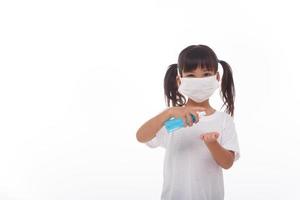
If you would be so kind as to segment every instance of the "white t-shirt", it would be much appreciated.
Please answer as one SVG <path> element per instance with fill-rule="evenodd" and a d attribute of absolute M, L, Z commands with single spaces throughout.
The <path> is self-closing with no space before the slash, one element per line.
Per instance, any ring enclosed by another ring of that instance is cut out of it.
<path fill-rule="evenodd" d="M 150 147 L 154 148 L 160 146 L 166 149 L 165 153 L 163 177 L 164 177 L 163 186 L 161 197 L 162 200 L 224 200 L 224 189 L 222 168 L 217 164 L 203 141 L 200 137 L 201 134 L 209 132 L 218 132 L 220 133 L 218 141 L 224 148 L 235 152 L 235 162 L 240 156 L 238 140 L 233 118 L 225 112 L 215 111 L 213 114 L 201 117 L 198 123 L 190 127 L 181 128 L 170 134 L 169 134 L 164 126 L 157 132 L 155 137 L 146 143 Z"/>

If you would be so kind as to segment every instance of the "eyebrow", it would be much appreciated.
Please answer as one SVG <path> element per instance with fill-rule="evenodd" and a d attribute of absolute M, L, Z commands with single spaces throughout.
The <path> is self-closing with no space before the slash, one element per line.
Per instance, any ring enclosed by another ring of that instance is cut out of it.
<path fill-rule="evenodd" d="M 204 73 L 202 74 L 209 73 L 213 73 L 213 71 L 207 70 L 206 70 L 202 72 Z M 188 77 L 188 75 L 194 75 L 194 72 L 186 72 Z"/>

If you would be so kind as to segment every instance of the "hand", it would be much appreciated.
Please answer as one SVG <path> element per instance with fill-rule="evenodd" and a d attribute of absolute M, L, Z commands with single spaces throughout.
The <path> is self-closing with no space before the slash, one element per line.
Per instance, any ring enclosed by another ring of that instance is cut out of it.
<path fill-rule="evenodd" d="M 217 142 L 218 136 L 219 138 L 219 133 L 217 132 L 208 132 L 210 133 L 206 133 L 200 136 L 201 139 L 207 144 L 208 144 L 212 143 Z"/>
<path fill-rule="evenodd" d="M 191 114 L 195 116 L 196 120 L 195 123 L 199 122 L 199 115 L 197 112 L 205 111 L 206 109 L 203 107 L 194 107 L 190 106 L 186 107 L 182 107 L 176 106 L 177 107 L 173 107 L 169 108 L 168 113 L 169 111 L 169 116 L 172 117 L 179 118 L 179 117 L 183 119 L 184 124 L 185 128 L 187 125 L 191 126 L 193 125 L 193 121 L 191 115 Z"/>

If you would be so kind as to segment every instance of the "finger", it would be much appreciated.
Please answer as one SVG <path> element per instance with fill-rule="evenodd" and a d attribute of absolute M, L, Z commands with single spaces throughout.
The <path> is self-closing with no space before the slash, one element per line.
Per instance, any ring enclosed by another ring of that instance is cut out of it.
<path fill-rule="evenodd" d="M 219 137 L 219 133 L 215 133 L 215 138 L 217 139 Z"/>
<path fill-rule="evenodd" d="M 186 115 L 186 119 L 189 125 L 192 126 L 193 123 L 192 118 L 190 113 L 189 111 Z"/>
<path fill-rule="evenodd" d="M 211 141 L 211 134 L 205 134 L 204 137 L 204 141 L 207 142 Z"/>
<path fill-rule="evenodd" d="M 185 115 L 183 115 L 179 117 L 182 119 L 182 120 L 184 124 L 184 127 L 187 127 L 187 123 Z"/>
<path fill-rule="evenodd" d="M 191 114 L 190 112 L 185 116 L 187 116 L 189 121 L 189 125 L 192 126 L 193 124 L 192 112 Z"/>
<path fill-rule="evenodd" d="M 208 140 L 208 136 L 210 135 L 204 135 L 203 137 L 205 142 L 206 141 Z"/>
<path fill-rule="evenodd" d="M 210 134 L 214 139 L 214 137 L 218 137 L 219 133 L 217 132 L 209 132 L 211 133 L 207 133 Z"/>

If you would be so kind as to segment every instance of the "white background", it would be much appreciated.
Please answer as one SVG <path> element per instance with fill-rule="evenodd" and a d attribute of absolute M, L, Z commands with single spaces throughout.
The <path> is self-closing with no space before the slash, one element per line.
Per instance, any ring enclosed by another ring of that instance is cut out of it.
<path fill-rule="evenodd" d="M 163 95 L 163 77 L 168 65 L 176 62 L 179 51 L 192 44 L 204 44 L 210 46 L 216 53 L 219 59 L 225 60 L 232 66 L 237 93 L 235 119 L 241 150 L 241 157 L 231 169 L 224 171 L 226 200 L 299 199 L 300 157 L 298 119 L 300 98 L 299 91 L 299 38 L 300 32 L 298 20 L 300 16 L 296 1 L 177 1 L 171 0 L 157 1 L 77 1 L 48 1 L 1 1 L 0 6 L 0 187 L 0 200 L 57 200 L 70 199 L 74 200 L 119 199 L 159 199 L 162 185 L 162 174 L 164 150 L 160 148 L 152 149 L 136 141 L 136 131 L 144 122 L 166 108 Z M 222 102 L 218 96 L 214 94 L 212 101 L 214 108 L 219 109 Z"/>

